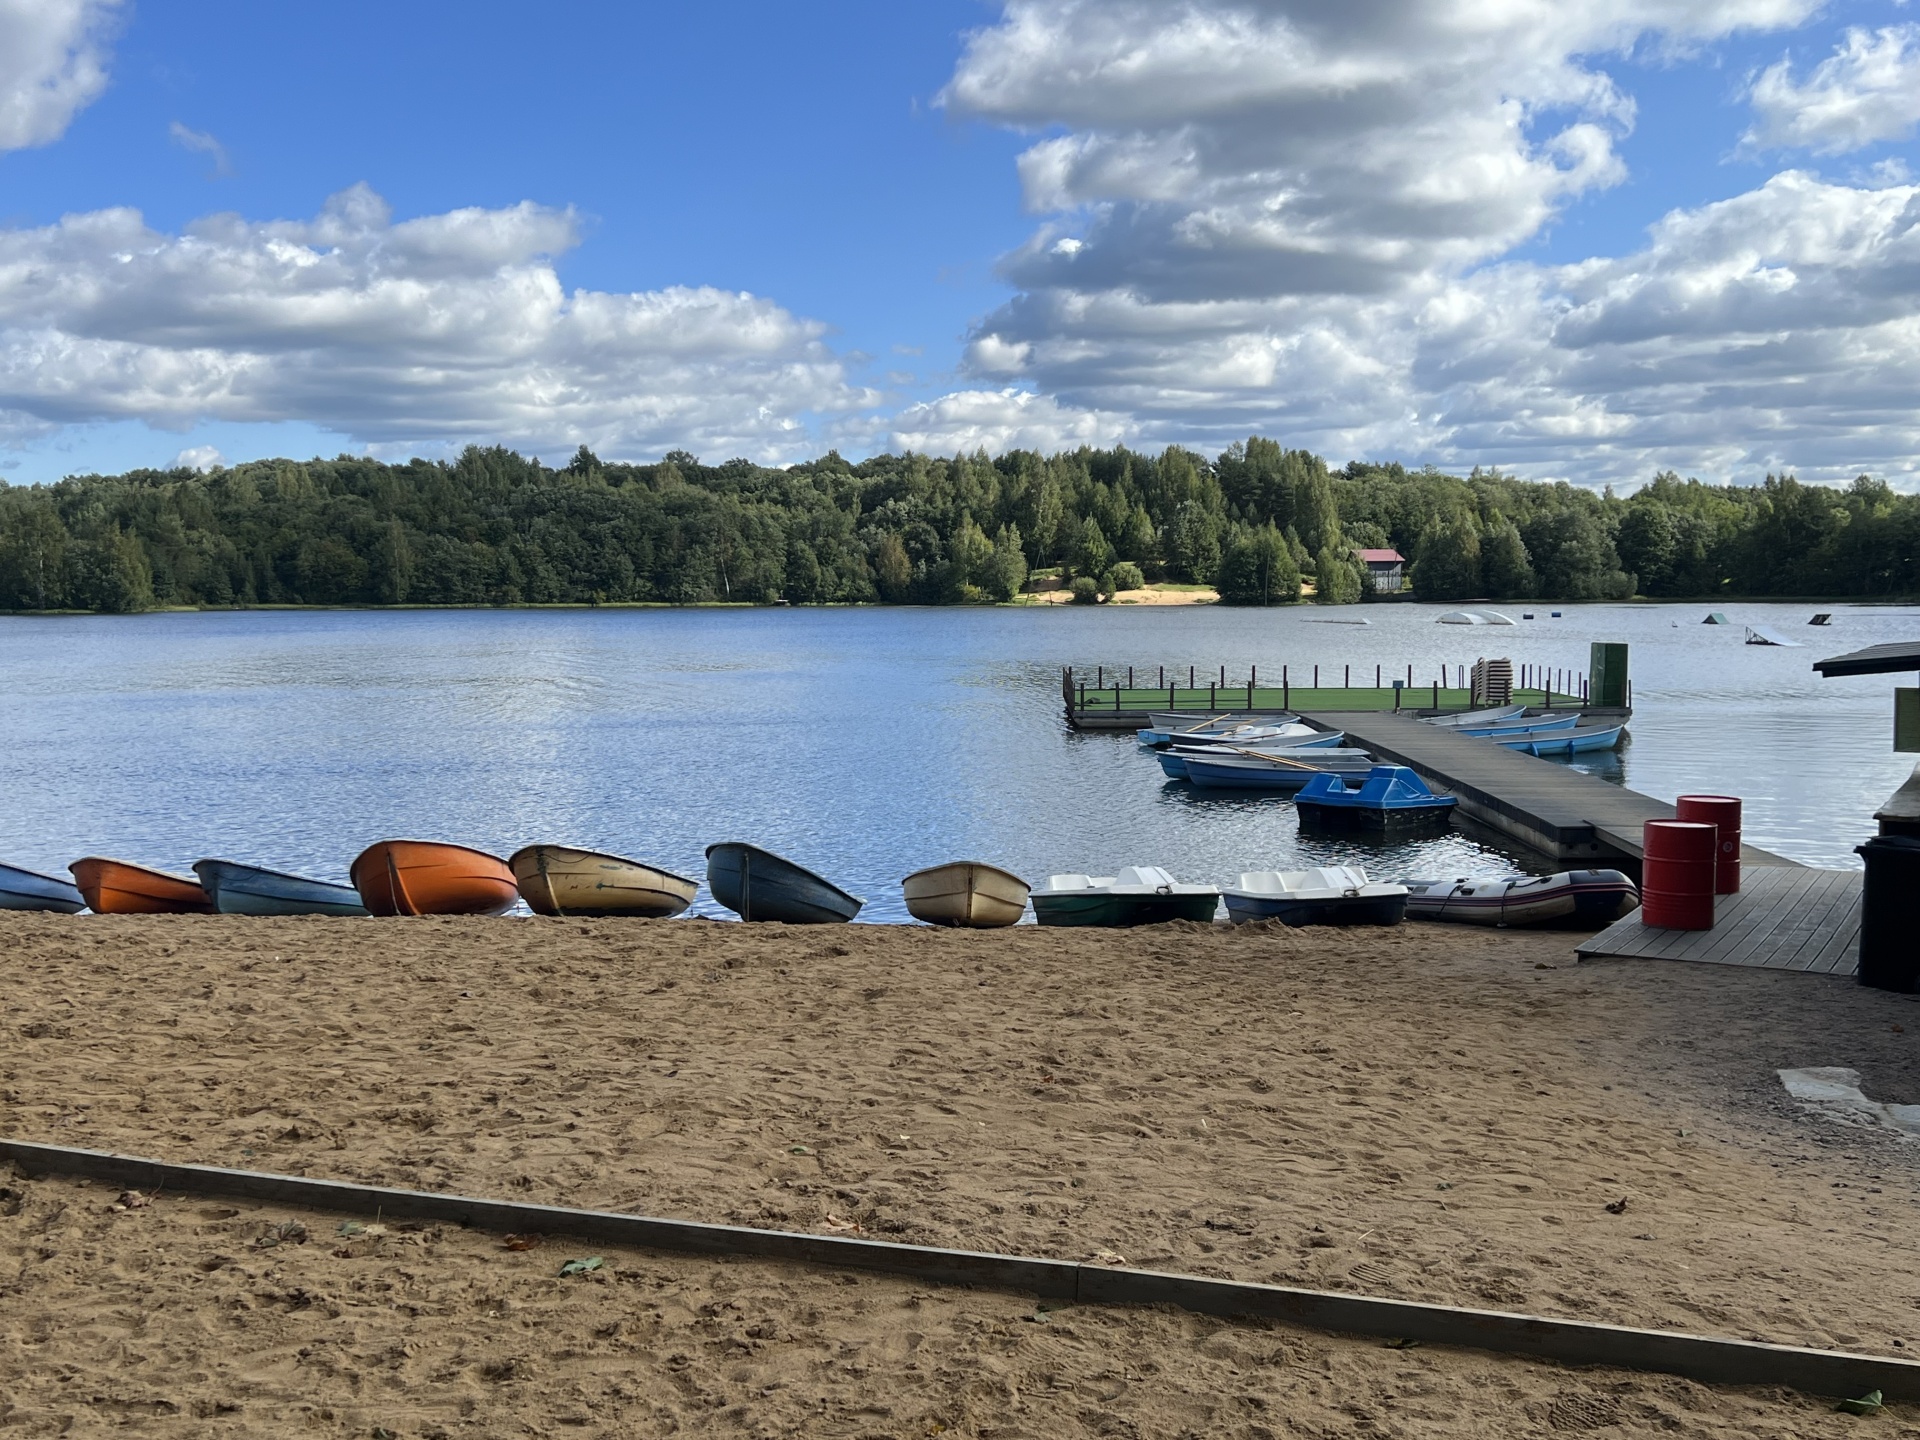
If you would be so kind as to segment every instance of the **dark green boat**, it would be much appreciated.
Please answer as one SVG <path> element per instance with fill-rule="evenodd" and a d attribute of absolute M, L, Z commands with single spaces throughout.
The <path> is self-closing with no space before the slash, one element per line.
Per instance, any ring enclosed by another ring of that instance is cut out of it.
<path fill-rule="evenodd" d="M 1054 875 L 1032 891 L 1030 899 L 1040 926 L 1086 926 L 1122 928 L 1184 920 L 1206 923 L 1213 921 L 1220 897 L 1216 886 L 1182 884 L 1160 867 L 1125 867 L 1114 877 L 1092 877 L 1082 874 Z"/>

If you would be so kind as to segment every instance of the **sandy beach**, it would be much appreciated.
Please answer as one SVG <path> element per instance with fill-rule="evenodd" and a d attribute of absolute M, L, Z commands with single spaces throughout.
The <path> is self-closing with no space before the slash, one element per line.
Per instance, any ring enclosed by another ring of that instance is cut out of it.
<path fill-rule="evenodd" d="M 0 1038 L 0 1134 L 216 1164 L 1211 1274 L 1898 1355 L 1920 1346 L 1920 1217 L 1912 1141 L 1802 1113 L 1774 1077 L 1778 1066 L 1850 1065 L 1876 1100 L 1920 1101 L 1915 1002 L 1830 979 L 1655 962 L 1574 963 L 1569 937 L 1408 926 L 1388 931 L 939 932 L 882 926 L 807 930 L 701 922 L 347 921 L 0 916 L 9 1013 Z M 759 1264 L 609 1252 L 601 1270 L 561 1281 L 568 1241 L 509 1252 L 495 1236 L 431 1230 L 343 1236 L 328 1218 L 172 1195 L 121 1210 L 101 1186 L 0 1176 L 0 1424 L 51 1435 L 123 1424 L 163 1432 L 372 1434 L 653 1433 L 912 1435 L 1624 1433 L 1842 1435 L 1860 1423 L 1809 1397 L 1530 1363 L 1158 1312 L 1037 1311 L 1032 1299 Z"/>

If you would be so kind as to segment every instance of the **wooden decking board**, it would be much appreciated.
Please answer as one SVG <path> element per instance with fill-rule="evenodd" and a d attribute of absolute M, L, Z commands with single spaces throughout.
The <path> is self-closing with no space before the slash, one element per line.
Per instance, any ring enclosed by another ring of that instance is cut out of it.
<path fill-rule="evenodd" d="M 1304 718 L 1325 728 L 1346 730 L 1352 744 L 1418 771 L 1435 789 L 1458 795 L 1555 840 L 1562 847 L 1605 845 L 1636 860 L 1641 854 L 1640 836 L 1647 820 L 1673 818 L 1673 805 L 1580 772 L 1558 762 L 1508 750 L 1483 739 L 1462 736 L 1399 714 L 1329 710 L 1301 711 Z M 1790 866 L 1796 863 L 1752 847 L 1743 847 L 1743 857 L 1753 866 Z"/>
<path fill-rule="evenodd" d="M 1836 934 L 1850 928 L 1857 932 L 1857 917 L 1849 928 L 1848 917 L 1856 917 L 1859 900 L 1857 884 L 1827 883 L 1786 919 L 1776 933 L 1776 950 L 1785 957 L 1786 968 L 1813 970 L 1826 945 Z"/>
<path fill-rule="evenodd" d="M 1697 958 L 1706 963 L 1766 963 L 1748 958 L 1762 951 L 1763 944 L 1769 954 L 1784 949 L 1794 914 L 1802 907 L 1815 903 L 1823 888 L 1818 881 L 1820 872 L 1809 870 L 1795 872 L 1787 884 L 1769 887 L 1763 902 L 1742 906 L 1727 905 L 1724 899 L 1715 907 L 1736 910 L 1737 917 L 1729 924 L 1716 923 L 1711 939 Z"/>
<path fill-rule="evenodd" d="M 1794 970 L 1831 975 L 1855 974 L 1861 888 L 1861 872 L 1793 868 L 1761 868 L 1744 874 L 1741 893 L 1718 899 L 1715 928 L 1706 932 L 1657 929 L 1640 924 L 1638 911 L 1575 947 L 1582 958 L 1609 956 L 1672 960 Z"/>

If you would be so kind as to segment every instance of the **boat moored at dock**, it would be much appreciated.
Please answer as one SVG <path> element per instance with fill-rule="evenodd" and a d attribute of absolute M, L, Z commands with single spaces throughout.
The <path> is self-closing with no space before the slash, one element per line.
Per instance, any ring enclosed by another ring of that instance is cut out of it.
<path fill-rule="evenodd" d="M 694 900 L 700 882 L 640 861 L 606 853 L 553 844 L 534 844 L 516 851 L 507 861 L 521 896 L 537 915 L 668 918 L 684 913 Z"/>
<path fill-rule="evenodd" d="M 1409 839 L 1441 834 L 1449 827 L 1456 798 L 1434 794 L 1413 770 L 1400 765 L 1376 765 L 1355 785 L 1349 777 L 1331 774 L 1314 777 L 1294 799 L 1303 829 L 1363 835 L 1370 838 Z"/>
<path fill-rule="evenodd" d="M 1405 885 L 1373 881 L 1361 867 L 1335 866 L 1296 871 L 1262 871 L 1241 873 L 1238 885 L 1221 889 L 1229 919 L 1236 924 L 1275 919 L 1289 926 L 1398 925 L 1404 916 L 1409 893 Z"/>
<path fill-rule="evenodd" d="M 1128 866 L 1109 878 L 1075 873 L 1051 876 L 1031 893 L 1037 923 L 1046 926 L 1082 926 L 1124 928 L 1181 920 L 1211 922 L 1218 907 L 1219 891 L 1216 886 L 1183 884 L 1160 866 Z"/>
<path fill-rule="evenodd" d="M 1565 925 L 1571 928 L 1599 929 L 1631 912 L 1640 905 L 1638 889 L 1624 873 L 1609 868 L 1558 872 L 1551 875 L 1487 874 L 1449 879 L 1408 879 L 1407 915 L 1414 919 L 1520 927 Z"/>
<path fill-rule="evenodd" d="M 74 862 L 69 867 L 89 909 L 101 914 L 214 914 L 213 900 L 196 878 L 106 857 L 88 856 Z"/>
<path fill-rule="evenodd" d="M 1439 728 L 1448 729 L 1489 724 L 1522 716 L 1528 707 L 1523 704 L 1511 704 L 1452 715 L 1443 715 L 1428 717 L 1422 722 Z"/>
<path fill-rule="evenodd" d="M 311 915 L 366 916 L 370 914 L 354 888 L 220 859 L 201 859 L 192 867 L 218 913 L 274 916 Z"/>
<path fill-rule="evenodd" d="M 516 880 L 506 861 L 489 853 L 451 843 L 405 839 L 392 839 L 374 843 L 355 858 L 349 873 L 365 907 L 375 916 L 465 915 L 499 915 L 512 907 L 520 899 Z"/>
<path fill-rule="evenodd" d="M 852 920 L 865 903 L 821 876 L 784 857 L 745 842 L 723 842 L 707 847 L 707 882 L 715 900 L 747 921 L 781 922 L 795 924 L 844 923 Z"/>
<path fill-rule="evenodd" d="M 1495 745 L 1541 757 L 1564 756 L 1617 749 L 1626 730 L 1625 724 L 1595 725 L 1546 732 L 1528 732 L 1512 736 L 1487 736 Z"/>
<path fill-rule="evenodd" d="M 1206 754 L 1191 753 L 1161 757 L 1164 771 L 1172 760 L 1184 763 L 1185 779 L 1200 789 L 1270 790 L 1289 793 L 1300 790 L 1315 777 L 1327 775 L 1364 777 L 1376 763 L 1366 751 L 1341 750 L 1267 755 L 1243 753 Z"/>
<path fill-rule="evenodd" d="M 87 902 L 78 887 L 69 880 L 5 864 L 0 864 L 0 910 L 38 911 L 73 914 L 87 908 Z"/>
<path fill-rule="evenodd" d="M 907 909 L 914 918 L 933 925 L 966 928 L 997 928 L 1015 924 L 1024 913 L 1030 891 L 1028 883 L 1005 869 L 979 861 L 956 861 L 915 871 L 902 881 Z"/>

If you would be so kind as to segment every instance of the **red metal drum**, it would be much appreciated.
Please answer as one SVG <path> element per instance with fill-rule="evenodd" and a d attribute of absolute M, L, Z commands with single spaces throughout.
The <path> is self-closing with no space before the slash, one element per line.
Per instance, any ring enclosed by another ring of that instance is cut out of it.
<path fill-rule="evenodd" d="M 1716 894 L 1738 893 L 1740 876 L 1742 801 L 1735 797 L 1703 795 L 1685 795 L 1676 799 L 1676 820 L 1715 824 L 1718 829 L 1718 854 L 1716 874 Z"/>
<path fill-rule="evenodd" d="M 1647 821 L 1644 828 L 1640 923 L 1653 927 L 1702 930 L 1713 927 L 1718 840 L 1716 825 L 1676 820 Z"/>

